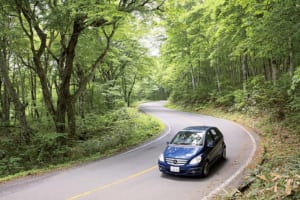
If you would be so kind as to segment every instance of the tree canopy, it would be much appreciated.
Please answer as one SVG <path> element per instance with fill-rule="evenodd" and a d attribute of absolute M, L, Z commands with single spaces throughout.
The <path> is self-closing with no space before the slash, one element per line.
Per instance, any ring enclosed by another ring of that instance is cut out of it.
<path fill-rule="evenodd" d="M 299 23 L 300 17 L 299 12 L 300 6 L 298 1 L 289 0 L 285 1 L 254 1 L 225 0 L 212 1 L 168 1 L 164 21 L 167 34 L 167 38 L 163 45 L 161 58 L 164 63 L 165 81 L 165 86 L 171 89 L 171 97 L 175 102 L 196 103 L 204 103 L 213 102 L 217 105 L 233 107 L 237 109 L 248 109 L 253 106 L 270 110 L 277 109 L 277 114 L 281 115 L 292 108 L 295 102 L 291 100 L 292 96 L 286 91 L 294 91 L 292 81 L 296 76 L 295 71 L 299 65 Z"/>
<path fill-rule="evenodd" d="M 227 111 L 236 111 L 254 114 L 269 114 L 273 123 L 285 120 L 299 132 L 300 128 L 300 0 L 131 0 L 0 0 L 0 168 L 0 176 L 11 174 L 34 165 L 42 166 L 47 162 L 56 164 L 63 162 L 65 158 L 80 158 L 113 146 L 122 147 L 123 144 L 133 144 L 131 133 L 138 134 L 135 128 L 141 128 L 132 118 L 144 125 L 127 108 L 137 101 L 167 99 L 177 104 L 188 106 L 199 106 L 212 105 Z M 147 130 L 157 130 L 150 119 Z M 141 137 L 151 137 L 152 133 L 146 133 Z"/>
<path fill-rule="evenodd" d="M 31 129 L 27 121 L 27 109 L 34 109 L 33 119 L 39 117 L 43 111 L 54 123 L 56 132 L 63 133 L 68 132 L 71 137 L 76 137 L 76 106 L 80 104 L 80 113 L 87 109 L 82 104 L 87 101 L 84 95 L 93 89 L 92 83 L 101 77 L 103 85 L 108 81 L 120 81 L 119 85 L 128 106 L 136 78 L 140 78 L 146 62 L 151 62 L 139 42 L 139 38 L 143 33 L 137 30 L 137 23 L 144 23 L 140 16 L 154 14 L 159 11 L 164 1 L 141 0 L 137 1 L 100 1 L 96 0 L 82 1 L 12 1 L 1 1 L 2 6 L 1 41 L 1 79 L 4 83 L 1 92 L 6 99 L 2 97 L 2 118 L 9 123 L 10 101 L 14 104 L 17 119 L 22 127 L 24 139 L 29 142 Z M 11 74 L 18 75 L 21 85 L 16 87 Z M 130 74 L 134 74 L 132 78 L 128 78 Z M 128 70 L 132 72 L 127 74 Z M 20 88 L 23 93 L 19 92 Z"/>

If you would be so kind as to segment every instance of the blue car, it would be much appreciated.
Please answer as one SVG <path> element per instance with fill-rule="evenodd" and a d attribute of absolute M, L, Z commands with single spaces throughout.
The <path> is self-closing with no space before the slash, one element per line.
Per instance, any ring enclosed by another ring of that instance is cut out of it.
<path fill-rule="evenodd" d="M 159 169 L 162 173 L 174 175 L 195 176 L 201 176 L 205 177 L 209 174 L 210 168 L 219 158 L 226 159 L 226 146 L 223 135 L 219 129 L 215 127 L 209 126 L 192 126 L 183 129 L 177 133 L 171 141 L 167 143 L 167 146 L 164 151 L 159 157 L 158 161 L 158 165 Z"/>

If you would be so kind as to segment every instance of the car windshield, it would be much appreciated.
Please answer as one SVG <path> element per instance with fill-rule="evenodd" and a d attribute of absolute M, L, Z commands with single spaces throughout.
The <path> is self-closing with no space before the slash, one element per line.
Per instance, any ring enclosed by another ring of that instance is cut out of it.
<path fill-rule="evenodd" d="M 185 145 L 202 146 L 203 144 L 203 140 L 204 132 L 185 131 L 181 131 L 176 134 L 176 135 L 170 143 L 170 144 L 181 145 Z"/>

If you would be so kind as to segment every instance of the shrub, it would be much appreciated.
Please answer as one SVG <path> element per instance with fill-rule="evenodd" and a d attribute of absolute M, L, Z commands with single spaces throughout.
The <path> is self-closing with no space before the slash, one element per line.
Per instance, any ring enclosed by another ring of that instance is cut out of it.
<path fill-rule="evenodd" d="M 68 151 L 69 151 L 66 140 L 68 139 L 66 134 L 51 132 L 47 133 L 39 133 L 34 137 L 33 142 L 33 147 L 36 151 L 36 160 L 39 165 L 45 165 L 49 163 L 58 163 L 63 162 L 68 155 Z"/>
<path fill-rule="evenodd" d="M 0 156 L 0 177 L 3 177 L 27 170 L 49 167 L 54 165 L 66 163 L 72 161 L 85 160 L 90 157 L 94 159 L 122 150 L 146 140 L 154 135 L 159 134 L 162 129 L 162 125 L 157 120 L 153 120 L 152 117 L 141 113 L 138 113 L 136 109 L 130 108 L 123 108 L 100 116 L 95 114 L 86 115 L 86 119 L 80 119 L 78 125 L 79 137 L 71 140 L 67 134 L 52 132 L 39 132 L 32 135 L 32 140 L 30 144 L 16 143 L 18 133 L 9 134 L 15 137 L 2 137 L 0 141 L 1 145 Z"/>

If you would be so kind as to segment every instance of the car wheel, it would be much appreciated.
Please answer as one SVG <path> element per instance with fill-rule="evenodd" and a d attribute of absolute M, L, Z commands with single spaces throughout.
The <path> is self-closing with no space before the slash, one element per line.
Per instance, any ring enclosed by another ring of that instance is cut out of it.
<path fill-rule="evenodd" d="M 204 178 L 205 177 L 208 176 L 210 168 L 209 163 L 208 161 L 205 161 L 203 168 L 202 174 Z"/>
<path fill-rule="evenodd" d="M 224 146 L 222 153 L 222 159 L 225 160 L 226 160 L 226 148 Z"/>

